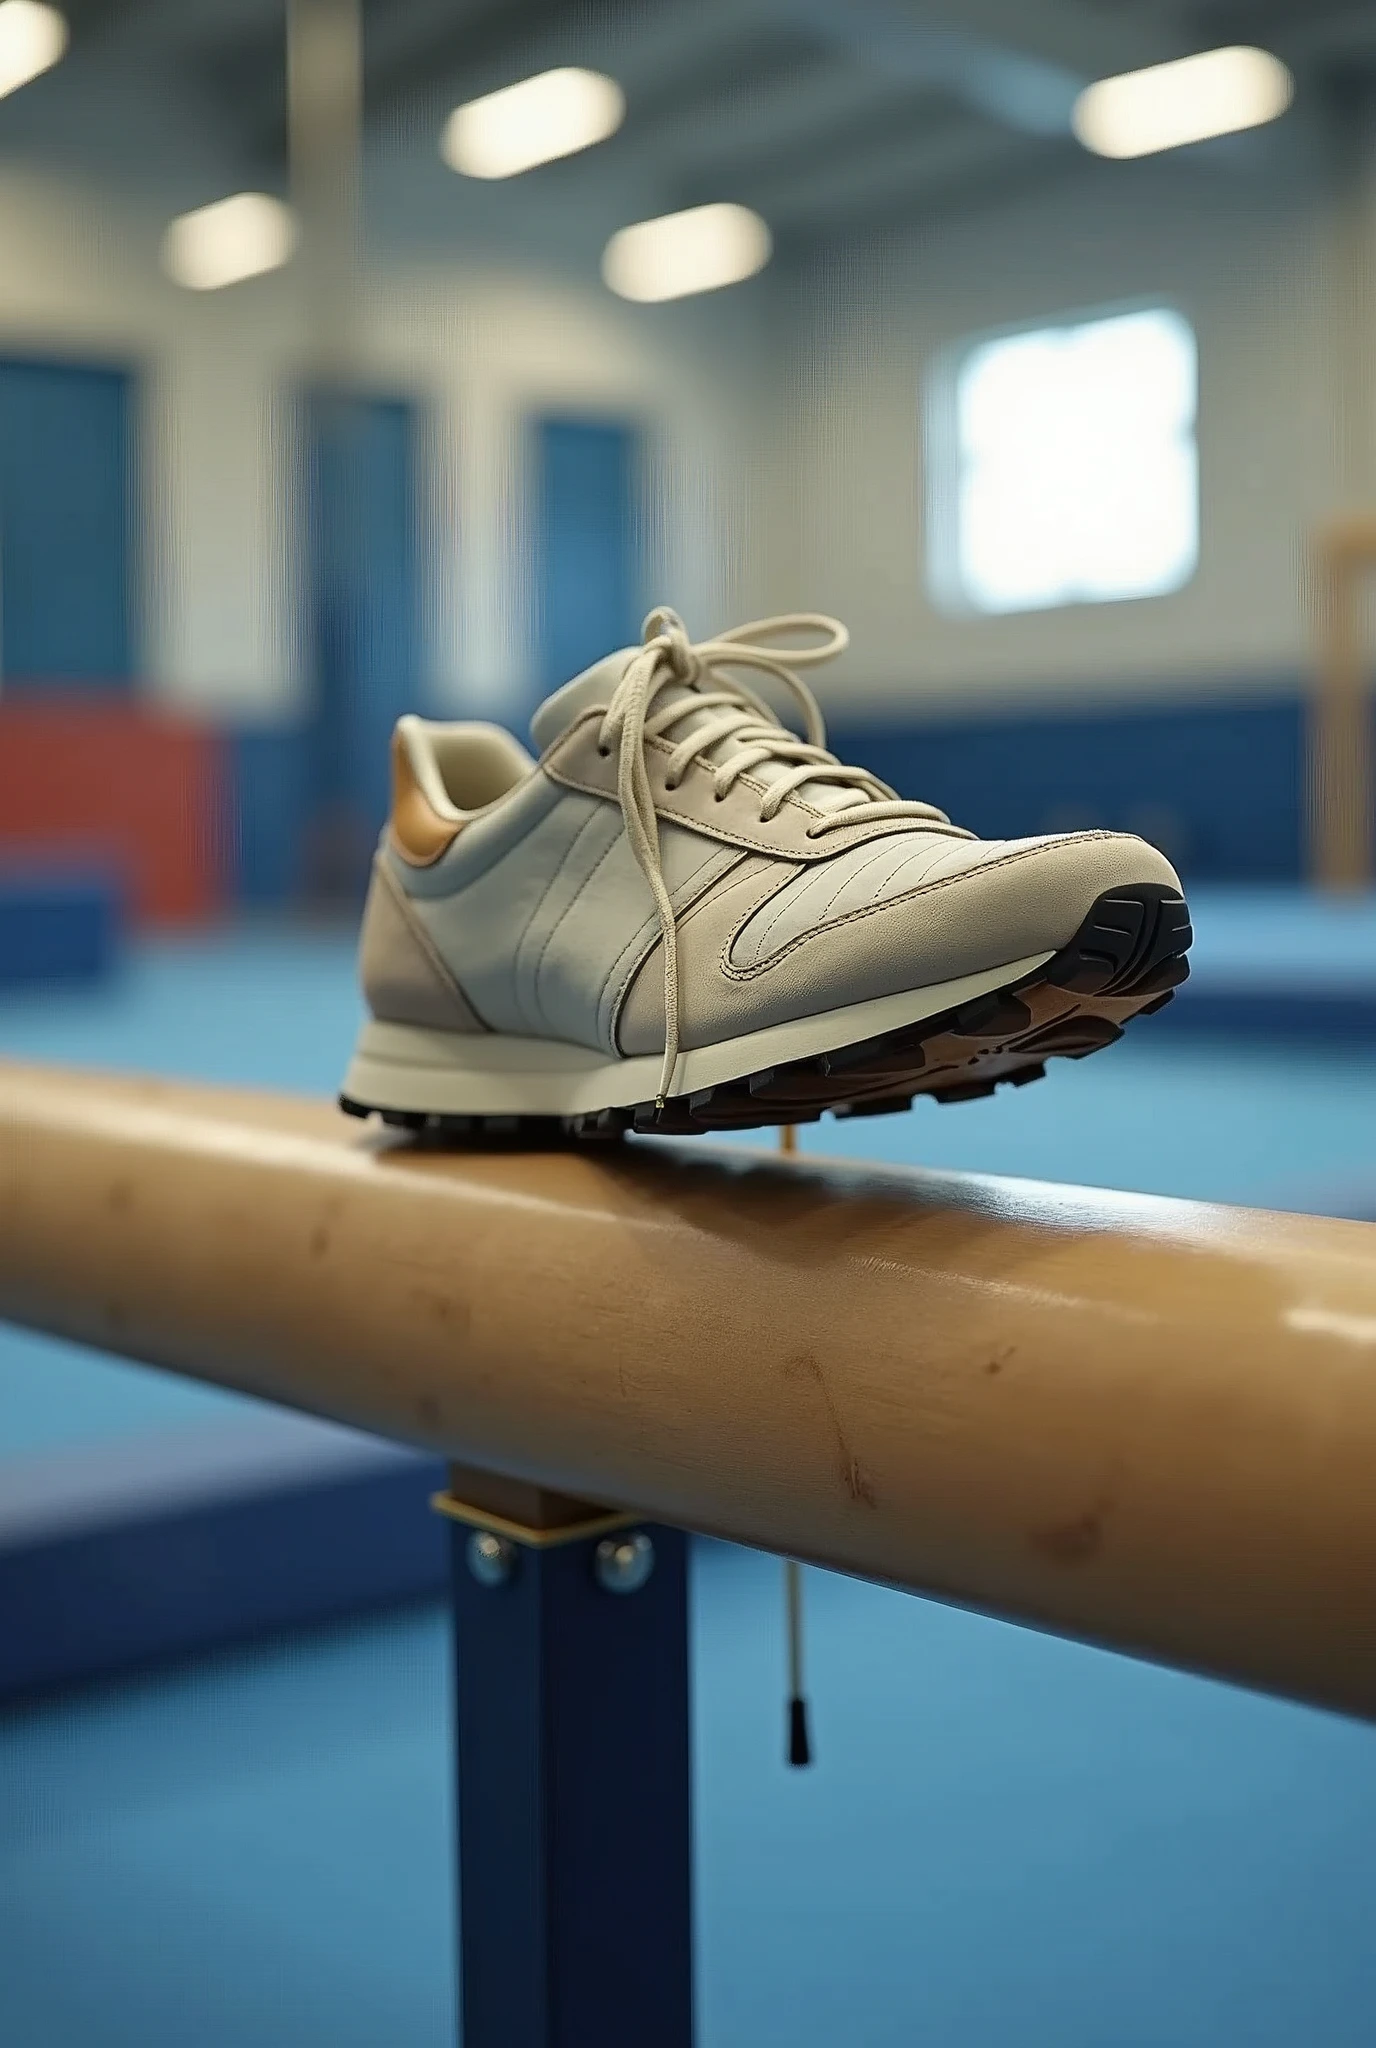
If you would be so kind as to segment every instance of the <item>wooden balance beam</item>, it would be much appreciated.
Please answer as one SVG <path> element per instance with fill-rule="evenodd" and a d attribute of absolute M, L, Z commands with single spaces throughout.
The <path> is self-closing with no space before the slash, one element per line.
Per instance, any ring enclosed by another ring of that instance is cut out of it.
<path fill-rule="evenodd" d="M 1039 1184 L 632 1143 L 575 1151 L 442 1153 L 355 1125 L 322 1104 L 0 1065 L 0 1316 L 431 1449 L 457 1462 L 452 1514 L 464 2048 L 691 2048 L 693 2010 L 687 1530 L 701 1530 L 1355 1715 L 1376 1719 L 1376 1227 Z"/>
<path fill-rule="evenodd" d="M 718 1535 L 1281 1694 L 1376 1719 L 1376 1227 L 1108 1192 L 682 1147 L 627 1145 L 564 1152 L 440 1153 L 360 1127 L 320 1103 L 0 1064 L 0 1317 L 403 1440 L 533 1488 Z"/>

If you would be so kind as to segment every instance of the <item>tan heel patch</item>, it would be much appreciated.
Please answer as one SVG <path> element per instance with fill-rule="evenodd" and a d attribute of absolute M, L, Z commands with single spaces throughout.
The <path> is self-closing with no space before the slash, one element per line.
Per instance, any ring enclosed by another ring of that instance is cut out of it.
<path fill-rule="evenodd" d="M 399 856 L 412 866 L 430 866 L 441 857 L 461 830 L 461 822 L 441 817 L 420 787 L 403 734 L 395 732 L 391 744 L 392 805 L 388 837 Z"/>

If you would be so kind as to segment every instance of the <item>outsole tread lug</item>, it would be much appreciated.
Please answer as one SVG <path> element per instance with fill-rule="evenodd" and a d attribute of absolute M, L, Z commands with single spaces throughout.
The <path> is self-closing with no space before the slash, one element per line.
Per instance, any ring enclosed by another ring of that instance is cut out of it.
<path fill-rule="evenodd" d="M 1190 966 L 1188 960 L 1182 955 L 1173 955 L 1160 962 L 1147 973 L 1137 984 L 1134 992 L 1143 993 L 1170 992 L 1190 977 Z"/>
<path fill-rule="evenodd" d="M 994 1036 L 1013 1037 L 1030 1027 L 1033 1021 L 1031 1011 L 1017 996 L 1005 991 L 998 991 L 962 1006 L 954 1012 L 951 1027 L 959 1036 Z"/>
<path fill-rule="evenodd" d="M 929 1090 L 933 1100 L 943 1106 L 992 1096 L 996 1090 L 996 1082 L 991 1080 L 983 1082 L 968 1082 Z"/>
<path fill-rule="evenodd" d="M 901 1112 L 911 1109 L 914 1098 L 910 1095 L 898 1096 L 884 1096 L 872 1099 L 834 1105 L 831 1114 L 839 1120 L 850 1120 L 858 1118 Z"/>

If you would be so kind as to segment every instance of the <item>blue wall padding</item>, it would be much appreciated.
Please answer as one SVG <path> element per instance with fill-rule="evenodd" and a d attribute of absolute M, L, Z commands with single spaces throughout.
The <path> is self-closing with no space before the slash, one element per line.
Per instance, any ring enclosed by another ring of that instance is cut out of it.
<path fill-rule="evenodd" d="M 307 729 L 300 725 L 266 725 L 236 729 L 229 748 L 232 892 L 238 902 L 249 908 L 268 908 L 288 903 L 300 893 L 303 880 L 303 838 L 312 795 Z"/>
<path fill-rule="evenodd" d="M 1163 847 L 1188 878 L 1249 882 L 1293 881 L 1302 874 L 1305 711 L 1297 690 L 1213 704 L 1076 712 L 1051 709 L 1016 716 L 955 719 L 832 717 L 829 741 L 842 757 L 872 767 L 907 795 L 926 797 L 982 836 L 1007 837 L 1090 825 L 1139 831 Z M 233 745 L 240 901 L 266 906 L 289 899 L 299 877 L 300 831 L 309 786 L 304 734 L 294 727 L 241 729 Z"/>
<path fill-rule="evenodd" d="M 1244 1039 L 1286 1042 L 1311 1049 L 1326 1046 L 1352 1046 L 1370 1051 L 1376 1044 L 1376 966 L 1373 962 L 1372 987 L 1366 991 L 1336 989 L 1329 987 L 1202 983 L 1197 975 L 1177 992 L 1177 999 L 1165 1010 L 1156 1028 L 1233 1043 Z"/>
<path fill-rule="evenodd" d="M 0 988 L 99 980 L 112 971 L 119 954 L 123 922 L 122 892 L 117 877 L 105 871 L 46 866 L 0 865 Z"/>
<path fill-rule="evenodd" d="M 310 748 L 306 759 L 311 810 L 347 805 L 377 831 L 385 818 L 390 794 L 389 741 L 396 718 L 422 708 L 417 483 L 418 418 L 415 403 L 393 399 L 345 397 L 331 393 L 311 396 L 305 405 L 308 500 L 308 647 L 313 696 Z"/>
<path fill-rule="evenodd" d="M 841 756 L 870 766 L 904 794 L 932 800 L 983 837 L 1012 837 L 1066 828 L 1101 827 L 1139 831 L 1161 846 L 1189 877 L 1255 881 L 1294 880 L 1301 870 L 1303 803 L 1303 713 L 1298 695 L 1208 705 L 942 720 L 835 720 L 829 742 Z"/>
<path fill-rule="evenodd" d="M 440 1462 L 400 1456 L 393 1462 L 205 1500 L 160 1503 L 152 1494 L 145 1513 L 128 1510 L 56 1527 L 21 1544 L 0 1543 L 0 1698 L 79 1682 L 246 1639 L 270 1630 L 316 1625 L 342 1616 L 440 1594 L 448 1580 L 446 1527 L 428 1505 L 430 1494 L 446 1482 Z"/>
<path fill-rule="evenodd" d="M 542 692 L 548 693 L 609 652 L 638 640 L 643 608 L 639 500 L 640 445 L 636 427 L 625 421 L 545 418 L 536 427 L 538 510 L 533 564 Z"/>

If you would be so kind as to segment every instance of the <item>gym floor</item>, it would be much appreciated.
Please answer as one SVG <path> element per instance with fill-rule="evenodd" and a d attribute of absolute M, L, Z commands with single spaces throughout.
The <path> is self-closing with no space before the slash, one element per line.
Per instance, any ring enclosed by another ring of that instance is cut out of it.
<path fill-rule="evenodd" d="M 1369 2042 L 1376 1978 L 1367 1904 L 1376 1878 L 1376 1733 L 1325 1715 L 1249 1696 L 821 1573 L 808 1574 L 810 1675 L 819 1763 L 810 1773 L 785 1769 L 781 1574 L 775 1561 L 705 1542 L 694 1553 L 694 1642 L 700 2038 L 705 2048 L 910 2048 L 911 2042 L 1069 2048 Z M 160 2044 L 440 2048 L 453 2034 L 451 1811 L 446 1616 L 424 1608 L 281 1640 L 0 1712 L 0 2039 L 19 2048 Z M 802 1132 L 803 1149 L 1354 1215 L 1376 1215 L 1376 1046 L 1191 1036 L 1165 1016 L 1111 1051 L 990 1101 Z M 0 1052 L 322 1092 L 335 1086 L 358 1017 L 348 936 L 266 928 L 142 946 L 101 994 L 28 994 L 0 1005 Z M 0 1330 L 0 1460 L 166 1430 L 242 1406 L 234 1397 Z M 1322 914 L 1302 900 L 1217 894 L 1197 901 L 1201 979 L 1278 972 L 1336 989 L 1376 983 L 1375 913 L 1369 905 Z"/>

